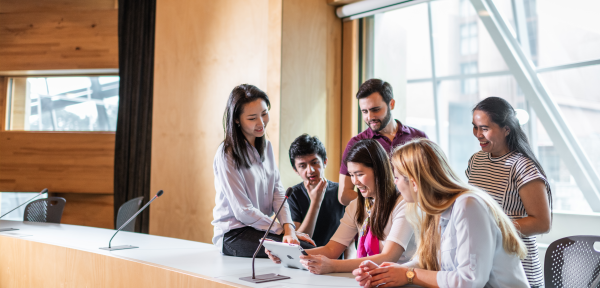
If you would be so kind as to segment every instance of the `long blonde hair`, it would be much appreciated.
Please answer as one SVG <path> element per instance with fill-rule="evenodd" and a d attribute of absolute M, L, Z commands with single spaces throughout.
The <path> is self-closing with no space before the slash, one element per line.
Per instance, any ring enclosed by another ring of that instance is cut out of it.
<path fill-rule="evenodd" d="M 486 193 L 463 182 L 450 167 L 444 153 L 438 145 L 428 139 L 420 138 L 411 141 L 394 149 L 392 157 L 392 164 L 395 170 L 405 177 L 404 182 L 411 178 L 416 182 L 417 190 L 415 204 L 408 205 L 407 216 L 420 240 L 415 256 L 418 256 L 421 267 L 428 270 L 439 271 L 440 267 L 438 259 L 440 247 L 441 231 L 439 227 L 440 215 L 446 210 L 453 205 L 457 198 L 464 193 L 474 193 L 486 203 L 492 215 L 502 234 L 503 248 L 508 254 L 516 254 L 521 260 L 527 256 L 527 250 L 511 220 L 504 213 L 499 204 Z"/>

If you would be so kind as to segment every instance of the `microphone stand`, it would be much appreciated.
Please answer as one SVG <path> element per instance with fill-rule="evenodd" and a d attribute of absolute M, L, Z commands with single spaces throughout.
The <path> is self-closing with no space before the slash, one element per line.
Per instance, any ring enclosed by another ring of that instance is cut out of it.
<path fill-rule="evenodd" d="M 144 209 L 149 206 L 152 202 L 163 194 L 163 190 L 160 190 L 152 199 L 130 218 L 115 232 L 109 241 L 109 243 L 108 247 L 102 247 L 99 249 L 110 251 L 128 249 L 140 248 L 139 247 L 130 245 L 123 245 L 111 247 L 111 243 L 113 239 L 116 235 L 119 232 L 128 224 L 137 217 L 137 215 L 141 213 Z"/>
<path fill-rule="evenodd" d="M 238 278 L 241 280 L 250 282 L 255 283 L 261 283 L 280 280 L 291 279 L 291 277 L 273 273 L 266 274 L 255 276 L 255 259 L 266 238 L 269 233 L 272 226 L 275 222 L 275 220 L 283 207 L 286 201 L 293 191 L 291 187 L 287 190 L 284 200 L 278 210 L 269 227 L 266 231 L 264 235 L 261 239 L 260 243 L 252 258 L 252 276 Z"/>
<path fill-rule="evenodd" d="M 25 204 L 29 203 L 32 200 L 43 194 L 47 193 L 49 189 L 45 188 L 42 191 L 35 196 L 19 205 L 6 213 L 0 216 L 0 218 L 1 218 L 12 212 Z M 0 228 L 0 232 L 14 231 L 20 229 L 12 228 Z"/>

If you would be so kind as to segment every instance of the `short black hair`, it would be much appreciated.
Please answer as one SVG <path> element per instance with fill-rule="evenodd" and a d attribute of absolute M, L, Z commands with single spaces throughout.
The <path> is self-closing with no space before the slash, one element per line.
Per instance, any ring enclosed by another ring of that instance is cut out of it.
<path fill-rule="evenodd" d="M 292 143 L 289 150 L 289 154 L 290 162 L 294 170 L 296 170 L 295 163 L 295 158 L 297 157 L 309 155 L 313 154 L 317 154 L 323 162 L 327 158 L 326 154 L 326 150 L 324 146 L 320 140 L 315 136 L 311 137 L 311 136 L 307 134 L 303 134 L 296 138 Z"/>
<path fill-rule="evenodd" d="M 365 98 L 376 92 L 380 94 L 385 102 L 389 105 L 389 104 L 393 98 L 393 91 L 391 85 L 387 82 L 380 79 L 370 79 L 361 84 L 355 98 L 360 99 Z"/>

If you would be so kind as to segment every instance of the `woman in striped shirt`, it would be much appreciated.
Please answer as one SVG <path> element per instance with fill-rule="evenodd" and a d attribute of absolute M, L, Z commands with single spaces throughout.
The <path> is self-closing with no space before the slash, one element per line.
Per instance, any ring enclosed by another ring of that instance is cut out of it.
<path fill-rule="evenodd" d="M 497 97 L 488 97 L 476 105 L 473 111 L 473 134 L 479 140 L 482 150 L 474 154 L 470 159 L 466 174 L 470 184 L 476 186 L 489 193 L 499 204 L 514 223 L 527 247 L 528 255 L 522 261 L 529 283 L 533 287 L 542 287 L 544 283 L 543 270 L 538 255 L 538 250 L 535 235 L 547 233 L 551 226 L 551 191 L 544 171 L 530 148 L 527 138 L 520 125 L 513 107 L 504 99 Z"/>

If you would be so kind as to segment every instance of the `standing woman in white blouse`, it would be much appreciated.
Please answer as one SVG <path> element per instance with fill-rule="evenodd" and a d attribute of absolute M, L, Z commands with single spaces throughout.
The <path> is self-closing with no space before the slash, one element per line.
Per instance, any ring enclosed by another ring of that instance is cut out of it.
<path fill-rule="evenodd" d="M 270 103 L 266 94 L 253 85 L 243 84 L 234 88 L 229 97 L 224 115 L 225 139 L 218 149 L 213 163 L 216 193 L 212 224 L 214 228 L 213 244 L 225 255 L 241 257 L 252 257 L 261 239 L 271 223 L 271 218 L 284 200 L 285 193 L 275 161 L 271 143 L 265 139 L 265 130 L 269 120 Z M 287 203 L 278 215 L 279 223 L 274 223 L 267 238 L 277 241 L 299 244 L 306 248 L 315 247 L 297 238 L 311 242 L 313 241 L 305 234 L 296 232 Z M 257 257 L 267 258 L 263 247 Z"/>
<path fill-rule="evenodd" d="M 473 111 L 473 133 L 480 143 L 481 150 L 471 157 L 466 173 L 470 184 L 482 189 L 498 202 L 505 212 L 514 223 L 520 233 L 528 251 L 527 257 L 522 261 L 529 283 L 533 288 L 544 286 L 543 268 L 539 259 L 536 235 L 547 233 L 551 226 L 551 191 L 544 170 L 533 153 L 528 143 L 527 137 L 522 129 L 512 106 L 504 99 L 497 97 L 488 97 L 477 104 Z"/>
<path fill-rule="evenodd" d="M 403 263 L 409 261 L 415 250 L 412 228 L 405 217 L 405 211 L 406 203 L 394 187 L 392 170 L 387 153 L 378 141 L 371 139 L 357 141 L 349 151 L 345 159 L 352 182 L 359 190 L 358 197 L 347 206 L 344 215 L 336 232 L 325 246 L 306 250 L 309 256 L 301 256 L 301 263 L 313 274 L 324 274 L 336 272 L 349 272 L 358 267 L 363 260 L 370 260 L 376 263 L 389 262 L 396 262 Z M 358 233 L 359 238 L 357 252 L 357 259 L 337 259 L 354 239 Z M 267 252 L 272 260 L 279 264 L 279 259 Z"/>
<path fill-rule="evenodd" d="M 365 260 L 353 273 L 362 287 L 395 287 L 413 283 L 425 287 L 490 287 L 494 288 L 507 287 L 519 288 L 529 287 L 520 259 L 526 256 L 526 249 L 513 224 L 494 200 L 483 191 L 462 182 L 449 166 L 446 158 L 438 145 L 428 139 L 415 139 L 396 149 L 392 156 L 396 186 L 409 204 L 407 215 L 415 227 L 420 239 L 415 257 L 411 262 L 401 265 L 394 263 L 384 263 L 380 266 Z"/>

